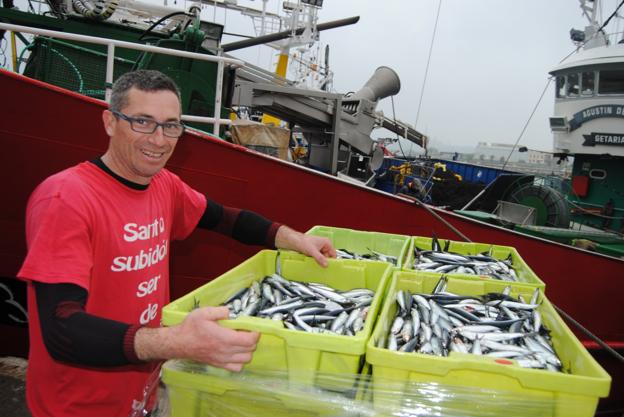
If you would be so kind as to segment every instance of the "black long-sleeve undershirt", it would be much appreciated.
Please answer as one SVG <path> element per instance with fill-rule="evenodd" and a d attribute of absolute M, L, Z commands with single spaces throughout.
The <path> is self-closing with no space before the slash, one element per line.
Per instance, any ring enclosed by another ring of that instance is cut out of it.
<path fill-rule="evenodd" d="M 86 313 L 85 307 L 88 296 L 87 290 L 77 285 L 68 283 L 50 284 L 34 282 L 41 331 L 43 340 L 48 352 L 55 360 L 84 366 L 97 367 L 112 367 L 126 365 L 136 361 L 133 347 L 128 353 L 124 347 L 124 342 L 131 325 Z"/>

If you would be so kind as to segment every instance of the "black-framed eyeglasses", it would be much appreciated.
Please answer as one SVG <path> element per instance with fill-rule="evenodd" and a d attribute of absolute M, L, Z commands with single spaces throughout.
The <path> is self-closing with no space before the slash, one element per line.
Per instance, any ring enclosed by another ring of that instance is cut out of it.
<path fill-rule="evenodd" d="M 186 127 L 182 123 L 174 122 L 166 122 L 160 123 L 148 118 L 138 117 L 130 117 L 118 111 L 113 111 L 110 112 L 117 117 L 126 121 L 128 121 L 132 130 L 139 133 L 150 134 L 154 133 L 159 126 L 162 127 L 164 135 L 171 138 L 179 138 L 183 133 Z"/>

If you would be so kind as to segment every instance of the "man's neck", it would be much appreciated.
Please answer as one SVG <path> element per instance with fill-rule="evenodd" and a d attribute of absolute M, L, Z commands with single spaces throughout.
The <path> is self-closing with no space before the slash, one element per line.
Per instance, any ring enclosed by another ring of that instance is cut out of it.
<path fill-rule="evenodd" d="M 114 171 L 110 167 L 105 161 L 103 156 L 90 161 L 90 162 L 94 164 L 112 177 L 119 182 L 124 185 L 130 188 L 137 190 L 144 190 L 148 188 L 149 184 L 142 184 L 131 181 L 125 178 Z"/>

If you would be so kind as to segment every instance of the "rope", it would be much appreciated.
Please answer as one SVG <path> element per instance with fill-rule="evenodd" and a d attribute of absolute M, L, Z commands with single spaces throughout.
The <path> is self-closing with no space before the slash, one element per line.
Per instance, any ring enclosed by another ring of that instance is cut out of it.
<path fill-rule="evenodd" d="M 393 115 L 393 120 L 396 126 L 397 122 L 395 113 L 394 96 L 391 96 L 392 111 Z M 407 158 L 401 144 L 400 138 L 398 134 L 399 133 L 396 133 L 397 139 L 398 144 L 404 159 L 407 160 Z"/>
<path fill-rule="evenodd" d="M 511 157 L 517 146 L 520 140 L 524 134 L 529 124 L 533 117 L 543 98 L 552 80 L 550 76 L 540 96 L 524 126 L 514 145 L 511 150 L 506 160 L 501 169 L 504 170 Z"/>
<path fill-rule="evenodd" d="M 437 11 L 436 18 L 434 26 L 433 33 L 430 45 L 426 67 L 422 86 L 420 95 L 414 127 L 417 127 L 417 125 L 419 118 L 421 107 L 423 97 L 429 70 L 431 59 L 433 47 L 436 35 L 439 18 L 442 1 L 443 0 L 439 0 L 439 3 Z M 412 149 L 413 143 L 410 147 L 410 154 Z"/>
<path fill-rule="evenodd" d="M 472 243 L 470 239 L 462 233 L 449 222 L 443 218 L 427 205 L 417 199 L 414 199 L 414 203 L 419 206 L 423 208 L 450 229 L 464 240 L 464 241 Z"/>
<path fill-rule="evenodd" d="M 623 363 L 624 363 L 624 357 L 606 343 L 596 336 L 583 326 L 575 320 L 569 315 L 564 311 L 555 305 L 551 302 L 556 311 L 560 314 L 567 320 L 575 326 L 598 344 L 617 359 Z"/>

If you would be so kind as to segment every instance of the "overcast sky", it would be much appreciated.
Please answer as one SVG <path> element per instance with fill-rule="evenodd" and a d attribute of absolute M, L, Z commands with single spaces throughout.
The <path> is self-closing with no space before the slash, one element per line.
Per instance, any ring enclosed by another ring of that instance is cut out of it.
<path fill-rule="evenodd" d="M 576 0 L 443 0 L 428 75 L 416 128 L 444 148 L 459 146 L 473 147 L 479 141 L 514 144 L 519 136 L 548 80 L 548 71 L 575 48 L 568 36 L 571 28 L 583 29 L 587 22 Z M 401 80 L 401 90 L 394 99 L 397 118 L 415 124 L 439 0 L 325 0 L 319 15 L 319 23 L 358 15 L 361 20 L 355 25 L 322 32 L 320 42 L 331 46 L 330 65 L 334 72 L 334 88 L 340 93 L 359 89 L 379 66 L 389 66 L 397 72 Z M 552 150 L 552 138 L 547 118 L 553 114 L 554 88 L 552 82 L 519 144 L 535 149 Z M 267 47 L 263 52 L 249 50 L 238 54 L 267 67 L 277 52 Z M 226 24 L 244 33 L 253 34 L 251 20 L 247 19 L 245 24 L 235 23 L 234 13 L 229 12 Z M 608 0 L 604 2 L 605 17 L 614 10 L 620 0 Z M 389 97 L 378 106 L 387 115 L 393 115 Z M 261 8 L 263 2 L 238 0 L 238 4 Z M 277 12 L 278 2 L 270 1 L 268 10 Z"/>

